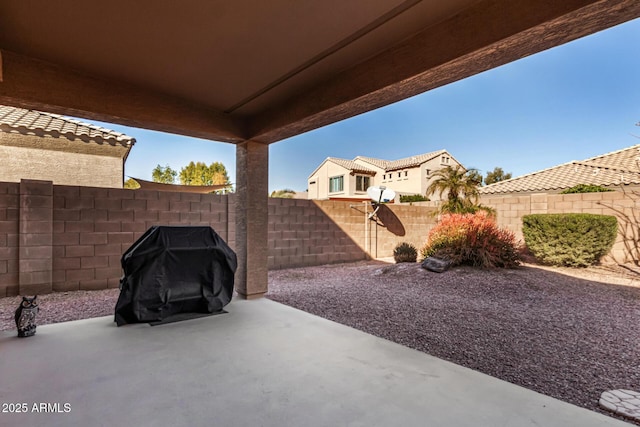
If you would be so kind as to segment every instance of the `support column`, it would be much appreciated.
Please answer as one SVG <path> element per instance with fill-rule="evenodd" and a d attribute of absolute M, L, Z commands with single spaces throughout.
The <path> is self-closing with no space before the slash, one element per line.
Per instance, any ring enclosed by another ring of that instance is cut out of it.
<path fill-rule="evenodd" d="M 268 158 L 269 145 L 251 141 L 246 141 L 236 145 L 236 221 L 236 251 L 238 258 L 238 267 L 235 278 L 236 290 L 241 297 L 248 299 L 259 298 L 267 292 L 268 256 Z"/>

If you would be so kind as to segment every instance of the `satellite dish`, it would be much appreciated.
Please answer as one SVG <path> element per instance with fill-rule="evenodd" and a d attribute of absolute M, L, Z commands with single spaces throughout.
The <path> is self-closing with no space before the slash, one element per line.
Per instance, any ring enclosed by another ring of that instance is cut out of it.
<path fill-rule="evenodd" d="M 394 200 L 396 195 L 395 191 L 388 189 L 384 186 L 372 186 L 367 189 L 368 195 L 372 201 L 375 207 L 374 211 L 369 214 L 367 218 L 371 219 L 375 216 L 382 203 L 386 203 Z"/>
<path fill-rule="evenodd" d="M 390 202 L 395 199 L 396 193 L 392 189 L 388 189 L 384 186 L 372 186 L 367 189 L 367 193 L 373 202 L 377 204 Z"/>

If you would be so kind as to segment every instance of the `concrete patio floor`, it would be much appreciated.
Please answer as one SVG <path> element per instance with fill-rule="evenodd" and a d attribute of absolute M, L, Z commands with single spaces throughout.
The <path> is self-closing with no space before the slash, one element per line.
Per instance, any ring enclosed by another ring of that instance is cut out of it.
<path fill-rule="evenodd" d="M 116 327 L 111 316 L 38 327 L 35 337 L 20 339 L 12 332 L 0 332 L 0 408 L 10 410 L 9 404 L 27 403 L 27 413 L 0 413 L 0 425 L 5 426 L 288 426 L 581 426 L 625 426 L 629 424 L 537 393 L 263 298 L 255 301 L 235 300 L 227 306 L 225 314 L 151 327 L 145 324 Z M 49 409 L 61 412 L 33 412 L 34 404 L 49 403 Z"/>

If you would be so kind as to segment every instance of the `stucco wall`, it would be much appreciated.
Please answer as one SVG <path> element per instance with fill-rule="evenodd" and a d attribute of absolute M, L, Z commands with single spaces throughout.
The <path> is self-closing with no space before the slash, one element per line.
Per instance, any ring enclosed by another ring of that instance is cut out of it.
<path fill-rule="evenodd" d="M 420 190 L 420 167 L 415 167 L 389 172 L 384 172 L 379 176 L 380 184 L 392 189 L 399 194 L 417 194 Z"/>
<path fill-rule="evenodd" d="M 46 180 L 58 185 L 77 185 L 116 188 L 123 188 L 124 161 L 122 157 L 126 151 L 125 147 L 79 141 L 70 141 L 64 138 L 43 137 L 0 132 L 0 181 L 7 182 L 18 182 L 22 179 Z"/>
<path fill-rule="evenodd" d="M 419 194 L 424 196 L 428 187 L 433 180 L 433 172 L 448 166 L 454 167 L 459 165 L 455 160 L 448 155 L 444 155 L 449 158 L 449 163 L 443 163 L 440 155 L 424 163 L 419 166 L 397 170 L 380 174 L 380 184 L 387 186 L 400 194 L 406 194 L 410 195 Z M 436 194 L 430 197 L 433 199 L 439 199 L 440 194 Z M 385 175 L 386 179 L 382 179 Z"/>
<path fill-rule="evenodd" d="M 308 179 L 309 197 L 315 196 L 318 200 L 327 199 L 330 197 L 350 197 L 349 193 L 350 177 L 350 171 L 343 167 L 332 162 L 328 161 L 312 176 Z M 343 191 L 331 193 L 329 191 L 329 178 L 343 176 Z M 315 184 L 311 184 L 311 181 L 315 181 Z"/>

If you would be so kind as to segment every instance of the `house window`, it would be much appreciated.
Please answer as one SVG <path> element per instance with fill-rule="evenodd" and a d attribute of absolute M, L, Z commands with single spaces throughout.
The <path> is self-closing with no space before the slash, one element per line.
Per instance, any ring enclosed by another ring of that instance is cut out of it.
<path fill-rule="evenodd" d="M 431 171 L 429 170 L 431 169 L 426 169 L 426 175 L 429 176 Z"/>
<path fill-rule="evenodd" d="M 333 193 L 334 192 L 340 192 L 344 191 L 344 189 L 343 176 L 339 176 L 335 177 L 331 177 L 329 180 L 329 192 Z"/>
<path fill-rule="evenodd" d="M 398 178 L 402 177 L 401 176 L 401 172 L 398 172 Z"/>
<path fill-rule="evenodd" d="M 444 164 L 449 164 L 450 158 L 447 156 L 442 156 L 441 159 L 441 163 Z"/>
<path fill-rule="evenodd" d="M 363 176 L 359 175 L 357 176 L 356 177 L 356 191 L 360 191 L 364 192 L 370 185 L 370 177 L 368 176 Z"/>
<path fill-rule="evenodd" d="M 404 174 L 405 177 L 409 176 L 408 175 L 408 171 L 405 171 Z"/>

